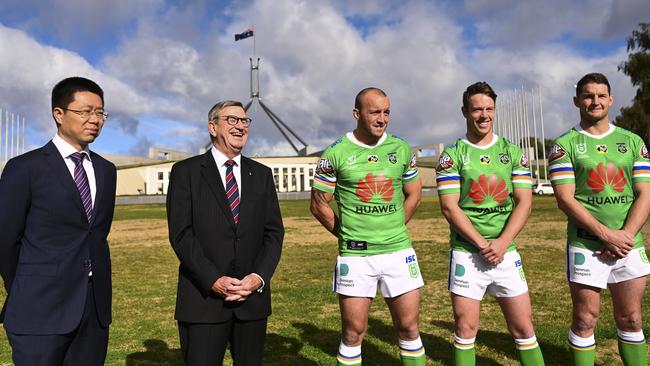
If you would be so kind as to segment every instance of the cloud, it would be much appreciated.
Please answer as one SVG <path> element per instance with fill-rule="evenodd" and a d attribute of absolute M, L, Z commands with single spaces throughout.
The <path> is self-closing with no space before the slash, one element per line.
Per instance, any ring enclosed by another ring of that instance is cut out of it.
<path fill-rule="evenodd" d="M 460 5 L 442 1 L 326 1 L 270 0 L 223 3 L 197 1 L 180 3 L 157 0 L 135 1 L 132 16 L 123 10 L 95 8 L 105 12 L 104 21 L 97 29 L 115 28 L 114 41 L 96 61 L 69 50 L 76 48 L 47 46 L 44 40 L 37 41 L 27 23 L 32 22 L 42 28 L 46 18 L 41 10 L 24 20 L 23 31 L 0 25 L 0 46 L 10 57 L 0 58 L 0 102 L 27 114 L 49 138 L 54 128 L 49 115 L 49 91 L 55 82 L 72 73 L 93 78 L 105 88 L 107 109 L 118 122 L 106 126 L 129 133 L 129 139 L 115 141 L 116 149 L 137 151 L 146 141 L 178 150 L 195 151 L 208 141 L 204 131 L 208 109 L 220 99 L 249 100 L 249 58 L 252 54 L 253 38 L 234 43 L 232 35 L 254 25 L 256 56 L 261 57 L 259 78 L 262 101 L 305 140 L 320 149 L 356 126 L 351 114 L 355 93 L 367 86 L 382 87 L 391 99 L 391 119 L 389 131 L 406 138 L 412 145 L 452 141 L 464 132 L 464 122 L 460 113 L 461 95 L 466 86 L 481 79 L 490 82 L 501 96 L 516 88 L 542 86 L 547 133 L 556 135 L 574 123 L 578 115 L 571 103 L 573 85 L 585 72 L 600 71 L 610 76 L 618 107 L 628 104 L 634 89 L 616 66 L 625 59 L 624 42 L 604 52 L 595 45 L 623 36 L 630 21 L 648 13 L 641 0 L 626 0 L 627 8 L 612 0 L 587 0 L 573 3 L 555 0 L 542 4 L 504 0 L 473 0 Z M 246 153 L 293 154 L 292 148 L 255 103 L 249 113 L 254 120 Z M 85 5 L 71 10 L 71 18 L 86 16 L 97 19 Z M 80 21 L 78 29 L 90 29 L 91 25 Z M 64 34 L 66 25 L 54 25 L 59 33 Z M 166 120 L 170 125 L 148 122 Z M 54 9 L 56 15 L 68 8 Z M 50 0 L 52 5 L 64 0 Z"/>
<path fill-rule="evenodd" d="M 533 47 L 548 41 L 563 39 L 574 41 L 592 40 L 597 41 L 610 41 L 615 38 L 626 36 L 641 21 L 650 17 L 650 9 L 647 0 L 587 0 L 577 1 L 549 0 L 542 2 L 507 0 L 471 0 L 465 2 L 464 8 L 470 17 L 469 25 L 475 23 L 476 36 L 480 43 L 487 45 L 501 45 L 510 48 L 518 48 Z"/>

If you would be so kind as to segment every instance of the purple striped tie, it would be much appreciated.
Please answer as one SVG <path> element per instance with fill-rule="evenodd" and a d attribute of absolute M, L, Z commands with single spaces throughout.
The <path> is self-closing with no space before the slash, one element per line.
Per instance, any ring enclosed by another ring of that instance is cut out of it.
<path fill-rule="evenodd" d="M 226 193 L 231 211 L 233 215 L 234 222 L 237 224 L 239 220 L 239 208 L 240 200 L 239 196 L 238 187 L 233 171 L 233 167 L 236 163 L 232 160 L 228 160 L 225 164 L 227 168 L 226 171 Z"/>
<path fill-rule="evenodd" d="M 79 192 L 89 223 L 92 218 L 92 199 L 89 182 L 83 165 L 83 159 L 87 157 L 86 154 L 79 152 L 75 152 L 69 156 L 75 165 L 74 170 L 74 180 Z"/>

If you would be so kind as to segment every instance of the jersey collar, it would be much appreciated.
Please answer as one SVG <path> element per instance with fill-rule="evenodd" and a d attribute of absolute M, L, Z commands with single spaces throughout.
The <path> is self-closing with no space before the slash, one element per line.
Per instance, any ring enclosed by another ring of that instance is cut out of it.
<path fill-rule="evenodd" d="M 359 146 L 366 148 L 374 148 L 380 145 L 385 141 L 387 137 L 387 133 L 385 131 L 383 134 L 375 145 L 368 145 L 361 142 L 354 136 L 353 132 L 348 132 L 347 134 L 346 132 L 346 137 L 353 143 Z"/>
<path fill-rule="evenodd" d="M 497 143 L 498 139 L 498 135 L 493 133 L 493 138 L 491 142 L 489 144 L 482 146 L 477 145 L 472 143 L 467 139 L 465 135 L 460 138 L 460 140 L 469 145 L 478 149 L 484 150 L 488 149 Z"/>
<path fill-rule="evenodd" d="M 587 132 L 581 127 L 579 123 L 574 127 L 576 131 L 592 138 L 597 139 L 602 139 L 613 133 L 616 127 L 612 124 L 608 122 L 609 127 L 608 131 L 600 135 L 594 135 Z"/>

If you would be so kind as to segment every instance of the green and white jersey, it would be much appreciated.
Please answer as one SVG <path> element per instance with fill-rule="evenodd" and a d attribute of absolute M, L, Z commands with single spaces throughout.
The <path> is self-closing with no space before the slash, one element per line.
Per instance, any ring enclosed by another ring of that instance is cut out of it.
<path fill-rule="evenodd" d="M 633 182 L 650 182 L 650 159 L 647 148 L 640 137 L 628 131 L 610 124 L 608 132 L 598 136 L 587 133 L 579 125 L 557 138 L 549 156 L 551 182 L 554 186 L 564 184 L 575 184 L 575 198 L 599 221 L 610 229 L 620 230 L 624 226 L 626 218 L 634 200 Z M 603 244 L 589 231 L 578 226 L 569 218 L 567 232 L 568 245 L 594 250 L 601 248 Z M 635 236 L 636 247 L 644 246 L 641 232 Z"/>
<path fill-rule="evenodd" d="M 339 237 L 339 253 L 343 256 L 365 256 L 392 252 L 411 247 L 411 242 L 405 225 L 403 185 L 419 179 L 415 156 L 405 141 L 390 134 L 384 134 L 375 146 L 368 146 L 358 141 L 351 132 L 336 141 L 326 149 L 318 163 L 314 179 L 313 187 L 324 192 L 333 193 L 338 206 L 340 226 Z"/>
<path fill-rule="evenodd" d="M 532 180 L 528 160 L 519 147 L 500 137 L 494 135 L 492 142 L 485 146 L 478 146 L 465 139 L 458 139 L 454 145 L 444 149 L 438 164 L 436 181 L 439 195 L 452 194 L 460 194 L 459 206 L 467 216 L 477 230 L 485 239 L 490 240 L 498 238 L 503 230 L 514 207 L 513 194 L 515 188 L 531 189 Z M 456 232 L 452 225 L 450 240 L 453 249 L 475 252 L 479 250 Z M 515 249 L 514 242 L 509 245 L 508 251 Z"/>

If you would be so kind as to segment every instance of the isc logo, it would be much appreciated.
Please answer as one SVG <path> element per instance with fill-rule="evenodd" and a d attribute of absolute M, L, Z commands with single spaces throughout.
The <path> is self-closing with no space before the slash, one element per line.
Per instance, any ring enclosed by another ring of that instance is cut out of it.
<path fill-rule="evenodd" d="M 411 255 L 406 257 L 405 258 L 405 263 L 408 264 L 414 262 L 416 262 L 416 255 Z"/>
<path fill-rule="evenodd" d="M 521 260 L 517 260 L 515 263 L 516 268 L 517 267 L 521 267 L 522 265 Z"/>

